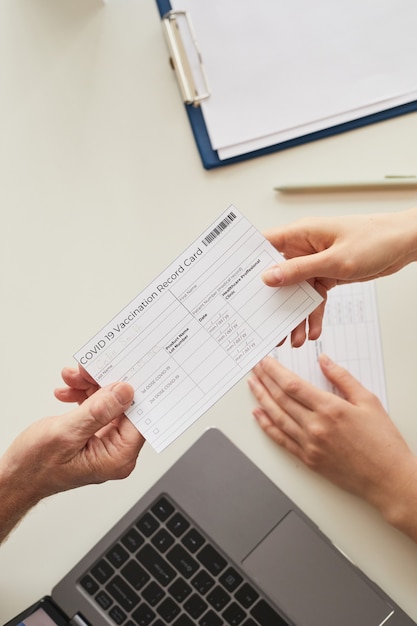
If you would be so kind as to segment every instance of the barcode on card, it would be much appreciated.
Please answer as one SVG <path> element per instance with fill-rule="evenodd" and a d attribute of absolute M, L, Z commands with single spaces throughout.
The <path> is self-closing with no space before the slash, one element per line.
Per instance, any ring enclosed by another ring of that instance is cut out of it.
<path fill-rule="evenodd" d="M 202 240 L 204 245 L 208 246 L 215 238 L 221 234 L 224 230 L 237 216 L 232 212 L 231 212 Z"/>

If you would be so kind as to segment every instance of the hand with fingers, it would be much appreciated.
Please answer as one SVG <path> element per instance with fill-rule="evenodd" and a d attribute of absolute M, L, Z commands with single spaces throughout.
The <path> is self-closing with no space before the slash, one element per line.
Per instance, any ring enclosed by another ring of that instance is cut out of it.
<path fill-rule="evenodd" d="M 65 368 L 62 376 L 68 386 L 55 391 L 56 397 L 66 402 L 76 402 L 80 404 L 63 415 L 44 418 L 32 424 L 15 439 L 0 460 L 0 543 L 31 507 L 37 504 L 41 499 L 56 493 L 88 484 L 123 478 L 129 475 L 135 466 L 138 455 L 145 440 L 124 413 L 133 401 L 133 389 L 128 383 L 115 383 L 100 389 L 84 370 Z"/>
<path fill-rule="evenodd" d="M 417 208 L 401 212 L 382 214 L 359 215 L 325 218 L 304 218 L 284 226 L 272 229 L 263 234 L 287 258 L 284 262 L 265 271 L 263 277 L 266 284 L 273 287 L 291 285 L 307 279 L 325 300 L 310 316 L 308 320 L 300 325 L 292 332 L 291 339 L 293 347 L 298 347 L 303 344 L 306 338 L 317 339 L 321 333 L 327 293 L 332 288 L 339 284 L 370 280 L 394 273 L 409 263 L 417 260 Z"/>
<path fill-rule="evenodd" d="M 64 367 L 61 373 L 62 378 L 66 386 L 55 389 L 54 394 L 57 399 L 63 402 L 67 402 L 71 403 L 76 402 L 80 404 L 83 402 L 100 388 L 96 382 L 85 369 L 78 365 L 78 368 Z"/>
<path fill-rule="evenodd" d="M 342 488 L 364 499 L 377 508 L 388 521 L 417 541 L 417 460 L 376 396 L 367 390 L 347 371 L 333 362 L 326 355 L 321 355 L 319 361 L 323 373 L 341 395 L 337 395 L 317 388 L 290 371 L 271 357 L 267 357 L 255 367 L 248 384 L 258 404 L 253 412 L 260 426 L 269 437 L 312 469 Z"/>

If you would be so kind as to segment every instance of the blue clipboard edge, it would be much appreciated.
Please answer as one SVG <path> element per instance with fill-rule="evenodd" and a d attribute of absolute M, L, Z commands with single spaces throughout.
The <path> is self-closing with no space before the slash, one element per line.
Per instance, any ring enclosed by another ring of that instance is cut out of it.
<path fill-rule="evenodd" d="M 219 159 L 217 152 L 212 148 L 201 108 L 190 104 L 184 104 L 204 169 L 208 170 L 227 165 L 237 163 L 321 139 L 392 118 L 417 111 L 417 101 L 411 102 L 340 124 L 267 147 L 223 160 Z M 156 0 L 161 17 L 171 10 L 170 0 Z"/>

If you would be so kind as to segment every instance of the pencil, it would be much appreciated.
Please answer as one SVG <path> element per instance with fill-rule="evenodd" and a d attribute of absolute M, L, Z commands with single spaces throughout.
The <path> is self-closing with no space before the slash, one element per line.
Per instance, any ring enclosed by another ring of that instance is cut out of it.
<path fill-rule="evenodd" d="M 391 190 L 397 189 L 408 190 L 417 189 L 417 176 L 387 176 L 379 180 L 359 180 L 345 181 L 323 182 L 312 182 L 286 183 L 277 185 L 274 189 L 282 193 L 314 193 L 348 191 L 358 191 Z"/>

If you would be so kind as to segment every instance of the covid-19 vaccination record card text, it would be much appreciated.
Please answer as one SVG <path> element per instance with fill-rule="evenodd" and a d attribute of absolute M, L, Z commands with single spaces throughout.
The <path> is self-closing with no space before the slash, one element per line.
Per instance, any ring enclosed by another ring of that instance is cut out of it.
<path fill-rule="evenodd" d="M 118 381 L 128 381 L 135 389 L 134 401 L 126 415 L 158 453 L 177 438 L 265 356 L 320 304 L 322 297 L 306 282 L 282 288 L 272 288 L 265 285 L 260 275 L 267 268 L 283 260 L 282 256 L 234 206 L 230 206 L 204 233 L 73 356 L 101 386 Z"/>

